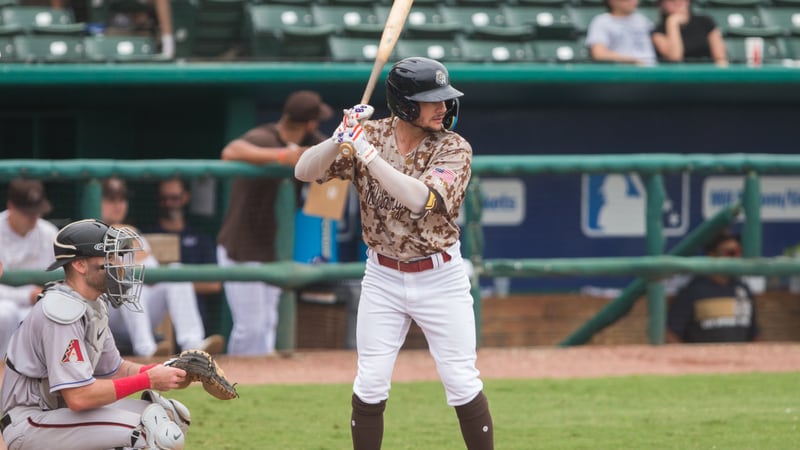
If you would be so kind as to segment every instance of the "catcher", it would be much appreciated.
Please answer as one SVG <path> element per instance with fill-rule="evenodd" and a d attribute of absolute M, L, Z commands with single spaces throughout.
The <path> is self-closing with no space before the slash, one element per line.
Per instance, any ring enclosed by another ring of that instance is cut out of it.
<path fill-rule="evenodd" d="M 130 229 L 112 227 L 102 222 L 91 219 L 70 223 L 59 231 L 54 242 L 56 260 L 47 270 L 64 267 L 65 280 L 48 285 L 29 315 L 15 331 L 10 341 L 0 396 L 0 431 L 9 450 L 53 448 L 82 450 L 120 448 L 183 449 L 187 430 L 191 420 L 189 410 L 180 402 L 162 397 L 158 392 L 184 387 L 194 379 L 181 366 L 160 364 L 144 365 L 125 360 L 120 356 L 108 326 L 107 303 L 116 308 L 123 306 L 140 310 L 138 298 L 142 284 L 143 268 L 136 265 L 134 254 L 141 247 L 140 237 Z"/>

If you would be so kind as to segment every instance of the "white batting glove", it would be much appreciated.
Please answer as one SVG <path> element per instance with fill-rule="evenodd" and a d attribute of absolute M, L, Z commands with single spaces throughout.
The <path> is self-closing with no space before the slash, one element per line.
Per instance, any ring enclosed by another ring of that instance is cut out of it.
<path fill-rule="evenodd" d="M 162 51 L 161 56 L 166 59 L 173 59 L 175 55 L 175 40 L 173 35 L 169 34 L 165 34 L 161 36 L 161 43 Z"/>
<path fill-rule="evenodd" d="M 374 108 L 372 106 L 365 104 L 357 104 L 345 112 L 345 124 L 348 128 L 355 127 L 359 123 L 370 118 L 374 112 Z"/>
<path fill-rule="evenodd" d="M 348 128 L 344 134 L 342 142 L 351 144 L 355 150 L 355 156 L 365 165 L 367 165 L 378 156 L 377 149 L 368 141 L 366 132 L 360 124 L 358 124 L 352 128 Z"/>

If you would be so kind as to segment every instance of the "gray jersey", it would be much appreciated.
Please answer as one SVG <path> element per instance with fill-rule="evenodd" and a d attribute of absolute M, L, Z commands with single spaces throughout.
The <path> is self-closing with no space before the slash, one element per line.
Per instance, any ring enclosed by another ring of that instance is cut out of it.
<path fill-rule="evenodd" d="M 586 45 L 590 47 L 596 44 L 603 44 L 610 50 L 623 55 L 635 58 L 644 63 L 650 65 L 656 64 L 656 55 L 651 39 L 651 33 L 654 27 L 653 22 L 641 13 L 635 12 L 628 16 L 614 16 L 609 13 L 599 14 L 593 18 L 587 30 Z"/>
<path fill-rule="evenodd" d="M 13 335 L 8 348 L 8 359 L 2 384 L 1 405 L 3 414 L 18 406 L 37 406 L 43 410 L 50 410 L 66 406 L 59 392 L 63 389 L 90 385 L 97 378 L 109 377 L 116 373 L 123 362 L 108 326 L 108 310 L 105 302 L 101 300 L 90 301 L 83 298 L 64 283 L 59 283 L 48 289 Z"/>

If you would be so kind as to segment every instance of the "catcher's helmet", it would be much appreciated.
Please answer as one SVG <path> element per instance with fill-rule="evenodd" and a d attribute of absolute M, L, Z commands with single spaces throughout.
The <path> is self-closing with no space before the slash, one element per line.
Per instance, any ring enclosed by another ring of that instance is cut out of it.
<path fill-rule="evenodd" d="M 459 99 L 464 94 L 450 85 L 448 72 L 444 65 L 432 59 L 421 57 L 410 57 L 397 62 L 392 66 L 386 81 L 388 109 L 401 120 L 412 121 L 419 117 L 419 107 L 418 102 L 434 102 L 445 101 L 447 108 L 447 112 L 443 121 L 444 128 L 450 130 L 454 129 L 456 124 L 459 110 Z"/>
<path fill-rule="evenodd" d="M 113 307 L 118 307 L 126 303 L 130 304 L 134 310 L 141 310 L 139 296 L 143 280 L 144 269 L 141 264 L 136 264 L 134 255 L 144 247 L 141 237 L 129 228 L 115 228 L 93 218 L 70 223 L 61 229 L 57 234 L 54 241 L 54 249 L 56 260 L 46 270 L 51 271 L 63 266 L 76 259 L 90 257 L 104 257 L 106 297 Z"/>

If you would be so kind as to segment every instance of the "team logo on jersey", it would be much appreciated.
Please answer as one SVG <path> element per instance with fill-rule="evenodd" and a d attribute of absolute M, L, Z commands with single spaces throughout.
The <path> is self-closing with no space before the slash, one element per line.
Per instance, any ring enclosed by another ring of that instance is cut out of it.
<path fill-rule="evenodd" d="M 77 362 L 83 362 L 84 359 L 81 348 L 80 343 L 77 339 L 71 339 L 62 357 L 61 361 L 62 363 Z"/>

